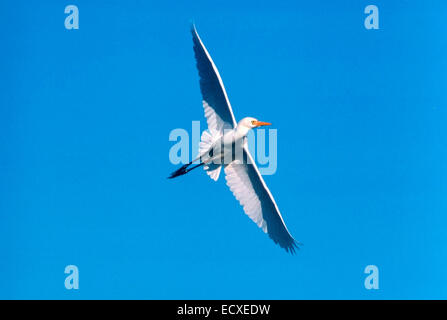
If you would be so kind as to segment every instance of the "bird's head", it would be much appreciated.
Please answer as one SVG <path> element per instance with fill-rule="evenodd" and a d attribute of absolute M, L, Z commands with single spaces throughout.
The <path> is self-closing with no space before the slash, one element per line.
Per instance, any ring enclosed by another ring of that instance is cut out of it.
<path fill-rule="evenodd" d="M 245 136 L 249 131 L 250 130 L 259 127 L 264 126 L 271 125 L 271 123 L 263 122 L 251 117 L 246 117 L 239 121 L 239 122 L 237 126 L 237 131 L 241 134 Z"/>
<path fill-rule="evenodd" d="M 238 126 L 244 127 L 250 129 L 251 129 L 263 126 L 271 125 L 271 123 L 265 122 L 263 122 L 251 117 L 246 117 L 239 121 Z"/>

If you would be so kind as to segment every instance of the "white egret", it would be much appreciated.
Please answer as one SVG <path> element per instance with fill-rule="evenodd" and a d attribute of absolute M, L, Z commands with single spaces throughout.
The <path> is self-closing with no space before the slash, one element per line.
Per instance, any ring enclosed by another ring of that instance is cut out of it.
<path fill-rule="evenodd" d="M 271 124 L 249 117 L 244 118 L 237 123 L 221 78 L 218 71 L 207 50 L 203 44 L 193 24 L 191 28 L 193 40 L 195 56 L 200 79 L 200 85 L 203 101 L 203 105 L 209 131 L 203 131 L 199 148 L 199 157 L 172 173 L 169 178 L 174 178 L 184 174 L 198 167 L 203 166 L 209 176 L 216 182 L 223 166 L 227 183 L 234 195 L 243 207 L 246 214 L 276 243 L 289 252 L 294 253 L 298 245 L 287 229 L 274 198 L 265 183 L 248 149 L 246 136 L 250 129 Z M 197 165 L 191 166 L 198 161 Z"/>

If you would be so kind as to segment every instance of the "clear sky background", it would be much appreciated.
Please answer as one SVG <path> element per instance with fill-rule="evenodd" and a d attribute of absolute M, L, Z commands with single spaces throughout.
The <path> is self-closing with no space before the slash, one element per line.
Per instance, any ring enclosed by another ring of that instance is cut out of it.
<path fill-rule="evenodd" d="M 447 128 L 447 26 L 447 1 L 184 1 L 75 1 L 2 1 L 0 5 L 0 276 L 0 298 L 79 299 L 103 298 L 146 299 L 334 299 L 447 298 Z M 293 236 L 305 245 L 293 257 L 272 242 L 245 214 L 226 186 L 223 177 L 215 184 L 201 169 L 173 181 L 165 178 L 178 167 L 169 163 L 169 133 L 176 128 L 191 130 L 192 119 L 205 124 L 189 26 L 192 19 L 221 73 L 237 119 L 250 115 L 273 123 L 278 132 L 278 168 L 276 174 L 264 177 Z M 370 4 L 379 6 L 380 30 L 365 30 L 363 9 Z M 66 290 L 64 268 L 72 263 L 80 269 L 80 290 Z M 65 30 L 65 6 L 70 4 L 79 6 L 80 30 Z M 364 268 L 371 263 L 379 268 L 379 290 L 364 289 Z"/>

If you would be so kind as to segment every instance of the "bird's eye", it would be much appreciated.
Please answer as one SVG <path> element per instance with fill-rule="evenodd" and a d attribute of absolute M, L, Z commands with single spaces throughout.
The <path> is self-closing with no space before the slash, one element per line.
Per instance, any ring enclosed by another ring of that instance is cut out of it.
<path fill-rule="evenodd" d="M 255 125 L 255 122 L 257 121 L 253 120 L 251 122 L 252 125 Z"/>

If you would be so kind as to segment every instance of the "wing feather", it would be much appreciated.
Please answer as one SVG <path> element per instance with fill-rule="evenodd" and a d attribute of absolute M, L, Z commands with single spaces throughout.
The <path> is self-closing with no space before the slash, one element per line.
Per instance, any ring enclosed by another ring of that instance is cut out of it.
<path fill-rule="evenodd" d="M 226 92 L 221 78 L 217 68 L 207 50 L 203 44 L 196 30 L 194 24 L 191 29 L 193 40 L 193 47 L 195 55 L 197 68 L 199 73 L 200 81 L 200 87 L 202 95 L 205 117 L 207 118 L 208 128 L 221 132 L 227 129 L 233 129 L 237 124 Z"/>
<path fill-rule="evenodd" d="M 225 167 L 225 171 L 227 184 L 234 195 L 243 207 L 244 211 L 263 231 L 267 233 L 274 242 L 278 244 L 287 251 L 294 253 L 296 248 L 298 248 L 297 243 L 288 231 L 274 199 L 261 176 L 257 167 L 246 146 L 243 151 L 243 160 L 236 160 Z"/>
<path fill-rule="evenodd" d="M 271 194 L 257 168 L 246 146 L 244 146 L 243 160 L 236 160 L 226 166 L 224 170 L 226 175 L 227 184 L 234 195 L 243 207 L 245 212 L 263 231 L 267 233 L 274 242 L 278 244 L 287 251 L 294 253 L 296 248 L 298 248 L 297 243 L 290 234 L 286 227 L 278 208 Z M 200 38 L 193 24 L 191 30 L 193 38 L 195 58 L 200 80 L 200 86 L 202 97 L 205 116 L 207 120 L 208 128 L 223 134 L 224 130 L 236 128 L 237 124 L 229 100 L 219 73 L 212 59 Z"/>

